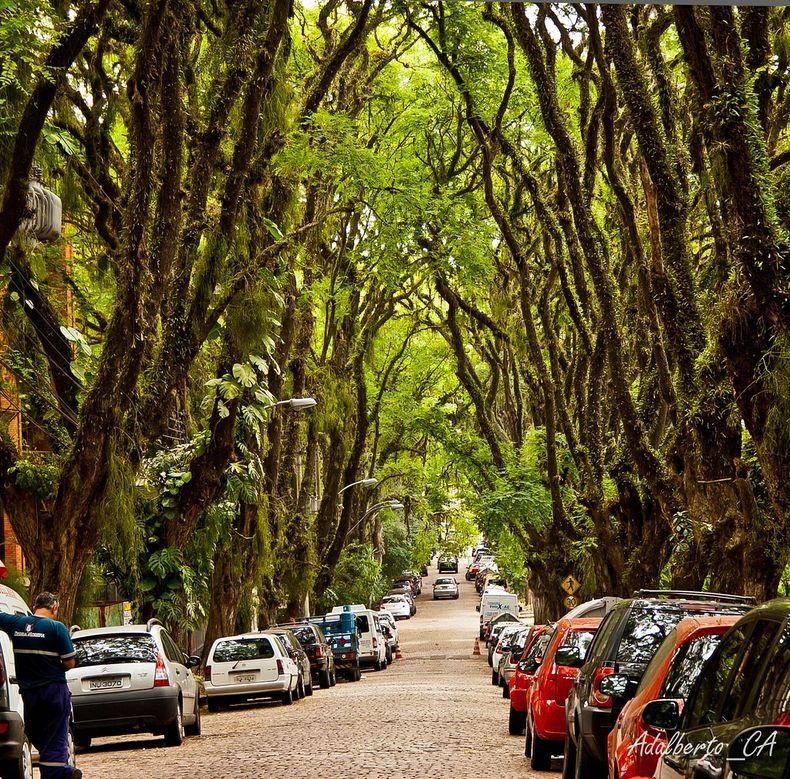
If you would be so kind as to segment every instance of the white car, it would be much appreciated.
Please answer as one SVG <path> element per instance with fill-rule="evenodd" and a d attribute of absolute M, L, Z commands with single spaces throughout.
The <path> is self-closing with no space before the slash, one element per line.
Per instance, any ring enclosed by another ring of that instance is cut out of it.
<path fill-rule="evenodd" d="M 389 612 L 396 619 L 409 619 L 411 615 L 411 605 L 406 597 L 402 595 L 392 594 L 383 597 L 380 603 L 380 609 Z"/>
<path fill-rule="evenodd" d="M 280 699 L 285 706 L 291 704 L 297 695 L 300 670 L 277 635 L 272 633 L 254 632 L 216 639 L 209 652 L 204 671 L 204 687 L 206 692 L 209 711 L 218 711 L 221 705 L 263 698 Z"/>
<path fill-rule="evenodd" d="M 459 595 L 458 582 L 454 577 L 440 577 L 435 580 L 433 587 L 433 599 L 447 598 L 458 599 Z"/>
<path fill-rule="evenodd" d="M 385 610 L 381 610 L 378 615 L 380 622 L 386 625 L 389 629 L 391 636 L 388 642 L 390 645 L 393 652 L 396 652 L 399 647 L 399 634 L 395 619 L 389 611 Z"/>

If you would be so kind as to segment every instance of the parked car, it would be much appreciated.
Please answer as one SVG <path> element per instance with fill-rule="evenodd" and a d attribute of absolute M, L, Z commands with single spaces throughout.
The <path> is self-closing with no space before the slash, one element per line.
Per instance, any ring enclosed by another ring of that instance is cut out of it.
<path fill-rule="evenodd" d="M 347 604 L 333 607 L 332 613 L 353 613 L 356 619 L 359 636 L 359 666 L 370 665 L 377 671 L 387 667 L 385 642 L 375 618 L 375 613 L 363 604 Z"/>
<path fill-rule="evenodd" d="M 615 672 L 626 676 L 635 684 L 639 682 L 647 665 L 664 639 L 682 618 L 695 615 L 742 614 L 754 604 L 753 598 L 715 593 L 679 591 L 639 590 L 632 598 L 619 601 L 606 616 L 589 649 L 588 655 L 568 696 L 566 710 L 565 758 L 563 768 L 563 779 L 605 779 L 607 772 L 607 738 L 622 707 L 634 693 L 627 690 L 617 703 L 600 689 L 604 677 Z"/>
<path fill-rule="evenodd" d="M 310 660 L 294 632 L 291 629 L 292 623 L 285 627 L 270 627 L 266 631 L 279 636 L 289 655 L 295 662 L 299 670 L 300 677 L 296 692 L 297 699 L 313 695 L 311 668 Z"/>
<path fill-rule="evenodd" d="M 333 652 L 336 670 L 340 671 L 348 681 L 360 681 L 361 673 L 359 658 L 359 633 L 355 616 L 350 612 L 310 616 L 309 620 L 311 623 L 318 624 L 322 629 Z"/>
<path fill-rule="evenodd" d="M 438 577 L 433 584 L 433 600 L 444 598 L 459 599 L 459 594 L 458 583 L 454 577 Z"/>
<path fill-rule="evenodd" d="M 790 599 L 776 599 L 756 607 L 738 621 L 722 639 L 702 669 L 685 703 L 675 697 L 653 700 L 644 707 L 643 716 L 646 725 L 671 733 L 673 742 L 664 752 L 654 774 L 659 779 L 724 777 L 725 759 L 729 748 L 732 757 L 732 742 L 742 730 L 759 725 L 790 726 Z M 735 776 L 786 777 L 787 754 L 776 754 L 765 773 L 745 773 L 743 766 L 735 766 Z M 756 756 L 758 745 L 755 738 L 749 746 L 752 757 Z"/>
<path fill-rule="evenodd" d="M 727 752 L 727 764 L 732 772 L 741 777 L 750 777 L 754 779 L 788 779 L 790 775 L 790 727 L 784 726 L 761 725 L 742 730 L 732 741 Z"/>
<path fill-rule="evenodd" d="M 209 711 L 216 712 L 224 705 L 266 698 L 280 699 L 284 705 L 290 705 L 297 697 L 301 671 L 284 644 L 282 635 L 268 632 L 254 632 L 232 636 L 223 637 L 214 641 L 207 657 L 204 673 L 204 684 Z"/>
<path fill-rule="evenodd" d="M 414 571 L 404 571 L 399 578 L 408 578 L 413 586 L 413 594 L 416 596 L 420 595 L 422 591 L 422 576 Z"/>
<path fill-rule="evenodd" d="M 705 661 L 715 649 L 721 638 L 737 620 L 737 616 L 688 617 L 680 621 L 663 642 L 648 665 L 632 699 L 626 703 L 608 737 L 609 775 L 624 779 L 634 779 L 645 776 L 653 776 L 659 757 L 667 745 L 666 733 L 649 728 L 645 724 L 642 715 L 645 705 L 655 698 L 673 698 L 685 700 Z M 602 691 L 609 691 L 616 699 L 620 689 L 626 690 L 631 683 L 629 679 L 614 673 L 602 681 Z"/>
<path fill-rule="evenodd" d="M 458 573 L 458 560 L 457 556 L 451 555 L 440 557 L 438 564 L 438 572 L 441 573 L 445 572 L 452 573 Z"/>
<path fill-rule="evenodd" d="M 602 620 L 600 617 L 578 619 L 560 619 L 551 632 L 543 659 L 535 675 L 528 698 L 528 709 L 526 726 L 525 755 L 530 757 L 530 765 L 535 770 L 549 770 L 552 754 L 561 754 L 564 748 L 565 730 L 565 700 L 584 660 L 588 648 Z"/>
<path fill-rule="evenodd" d="M 165 743 L 170 746 L 179 746 L 186 735 L 200 735 L 201 727 L 198 686 L 191 669 L 200 665 L 200 657 L 189 657 L 180 650 L 169 633 L 158 620 L 153 619 L 144 624 L 73 630 L 71 636 L 76 652 L 77 667 L 67 670 L 66 677 L 71 692 L 74 719 L 73 734 L 75 746 L 89 748 L 92 737 L 145 732 L 164 735 Z"/>
<path fill-rule="evenodd" d="M 380 609 L 385 610 L 389 613 L 396 619 L 409 619 L 411 616 L 411 604 L 403 594 L 391 594 L 383 597 L 380 602 Z"/>
<path fill-rule="evenodd" d="M 499 632 L 507 623 L 517 623 L 522 622 L 517 615 L 510 612 L 501 612 L 487 621 L 483 629 L 483 638 L 486 645 L 490 647 L 491 643 L 497 641 Z"/>
<path fill-rule="evenodd" d="M 509 697 L 510 701 L 509 720 L 509 735 L 522 735 L 525 730 L 529 692 L 534 679 L 534 675 L 541 664 L 550 633 L 551 625 L 533 625 L 529 632 L 524 650 L 516 665 L 514 673 L 509 682 Z"/>
<path fill-rule="evenodd" d="M 500 685 L 503 689 L 503 698 L 509 698 L 509 682 L 515 672 L 516 664 L 521 658 L 531 634 L 530 626 L 525 626 L 526 629 L 516 634 L 509 646 L 502 656 L 499 663 L 499 681 Z"/>
<path fill-rule="evenodd" d="M 511 644 L 518 634 L 523 631 L 528 631 L 530 627 L 522 623 L 510 623 L 501 630 L 498 640 L 490 653 L 490 663 L 492 670 L 491 684 L 495 686 L 500 686 L 499 669 L 499 663 L 505 652 L 509 651 Z"/>
<path fill-rule="evenodd" d="M 299 622 L 282 624 L 274 627 L 289 629 L 296 637 L 309 660 L 310 668 L 310 676 L 314 683 L 318 683 L 321 688 L 326 688 L 336 685 L 336 675 L 334 657 L 332 650 L 320 626 L 304 620 Z"/>
<path fill-rule="evenodd" d="M 399 632 L 396 623 L 395 617 L 387 610 L 383 610 L 378 613 L 378 618 L 382 628 L 386 628 L 388 632 L 385 634 L 393 657 L 399 648 Z"/>
<path fill-rule="evenodd" d="M 407 594 L 413 598 L 411 582 L 407 580 L 394 580 L 390 590 L 390 594 Z"/>

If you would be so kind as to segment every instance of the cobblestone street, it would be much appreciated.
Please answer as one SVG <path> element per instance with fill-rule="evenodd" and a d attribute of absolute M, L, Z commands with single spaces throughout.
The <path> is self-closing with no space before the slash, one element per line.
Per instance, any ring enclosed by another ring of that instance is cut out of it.
<path fill-rule="evenodd" d="M 378 779 L 456 779 L 558 776 L 557 772 L 532 772 L 523 753 L 523 737 L 510 737 L 507 732 L 508 703 L 491 684 L 484 646 L 480 657 L 472 655 L 478 626 L 477 599 L 473 584 L 463 579 L 463 560 L 458 577 L 461 592 L 458 600 L 431 600 L 431 585 L 437 573 L 434 567 L 423 580 L 424 592 L 417 600 L 417 616 L 398 623 L 403 657 L 381 672 L 366 671 L 359 683 L 341 681 L 332 689 L 315 689 L 315 694 L 288 707 L 268 702 L 252 707 L 241 707 L 211 715 L 203 708 L 203 736 L 187 738 L 181 748 L 165 747 L 161 738 L 131 737 L 96 739 L 90 751 L 77 756 L 86 779 L 125 779 L 133 777 L 277 777 L 321 779 L 331 777 Z"/>

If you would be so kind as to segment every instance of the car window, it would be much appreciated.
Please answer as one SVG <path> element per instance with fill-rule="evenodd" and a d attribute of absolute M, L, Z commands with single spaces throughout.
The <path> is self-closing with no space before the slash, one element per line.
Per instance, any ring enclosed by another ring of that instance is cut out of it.
<path fill-rule="evenodd" d="M 615 609 L 608 614 L 603 620 L 595 638 L 588 649 L 588 660 L 596 660 L 605 653 L 606 649 L 610 642 L 620 623 L 623 614 L 622 609 Z"/>
<path fill-rule="evenodd" d="M 309 627 L 295 625 L 290 628 L 302 645 L 309 645 L 317 642 L 313 630 Z"/>
<path fill-rule="evenodd" d="M 786 625 L 781 634 L 766 670 L 757 704 L 757 709 L 766 715 L 765 722 L 777 722 L 783 713 L 790 711 L 790 625 Z"/>
<path fill-rule="evenodd" d="M 546 649 L 549 643 L 550 637 L 549 633 L 544 633 L 535 640 L 522 659 L 522 666 L 525 672 L 530 673 L 534 673 L 542 661 Z"/>
<path fill-rule="evenodd" d="M 710 657 L 722 638 L 721 634 L 700 635 L 679 646 L 669 666 L 658 698 L 687 698 L 696 679 L 700 672 L 705 661 Z M 653 665 L 652 660 L 643 678 L 648 679 Z M 668 639 L 666 643 L 673 649 L 675 642 Z"/>
<path fill-rule="evenodd" d="M 570 631 L 565 637 L 562 643 L 562 647 L 572 647 L 578 649 L 580 658 L 584 659 L 588 651 L 590 645 L 595 635 L 596 631 L 591 629 L 575 629 Z"/>
<path fill-rule="evenodd" d="M 214 648 L 213 662 L 234 662 L 242 660 L 269 659 L 275 656 L 274 648 L 267 637 L 256 637 L 247 639 L 228 639 L 219 641 Z"/>
<path fill-rule="evenodd" d="M 691 728 L 713 722 L 720 704 L 726 692 L 728 680 L 743 649 L 751 626 L 735 626 L 721 641 L 717 651 L 712 656 L 701 672 L 696 688 L 687 708 L 684 727 Z"/>
<path fill-rule="evenodd" d="M 357 615 L 356 619 L 357 623 L 358 630 L 361 632 L 372 632 L 370 627 L 369 622 L 367 615 Z"/>
<path fill-rule="evenodd" d="M 88 666 L 102 664 L 145 662 L 156 662 L 157 656 L 156 644 L 150 634 L 124 634 L 108 636 L 98 636 L 73 639 L 78 666 Z"/>
<path fill-rule="evenodd" d="M 170 661 L 182 664 L 184 664 L 185 659 L 184 654 L 177 646 L 171 636 L 165 631 L 161 631 L 160 635 L 165 654 Z"/>
<path fill-rule="evenodd" d="M 628 664 L 646 666 L 664 640 L 684 615 L 679 609 L 648 608 L 634 608 L 629 616 L 617 651 L 616 660 L 618 664 Z"/>

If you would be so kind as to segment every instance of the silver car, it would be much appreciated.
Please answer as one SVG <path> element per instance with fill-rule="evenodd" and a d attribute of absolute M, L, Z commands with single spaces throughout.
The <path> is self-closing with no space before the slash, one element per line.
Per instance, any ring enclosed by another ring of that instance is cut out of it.
<path fill-rule="evenodd" d="M 457 580 L 453 577 L 440 577 L 435 580 L 433 587 L 433 600 L 444 598 L 458 599 L 459 593 Z"/>
<path fill-rule="evenodd" d="M 201 664 L 198 656 L 189 657 L 179 649 L 174 640 L 158 620 L 150 620 L 146 625 L 130 625 L 81 630 L 73 628 L 71 637 L 76 651 L 77 666 L 67 671 L 66 676 L 71 693 L 74 717 L 73 733 L 75 746 L 88 748 L 93 737 L 144 732 L 164 735 L 166 745 L 179 746 L 186 735 L 199 735 L 201 731 L 198 686 L 191 669 Z"/>
<path fill-rule="evenodd" d="M 297 697 L 301 672 L 296 663 L 290 656 L 279 636 L 273 633 L 255 632 L 220 638 L 213 643 L 208 655 L 204 672 L 204 686 L 207 697 L 209 711 L 218 711 L 221 705 L 248 701 L 261 698 L 273 698 L 281 700 L 287 706 Z"/>

